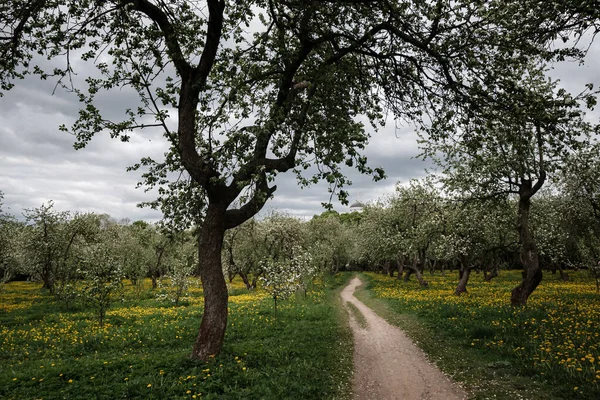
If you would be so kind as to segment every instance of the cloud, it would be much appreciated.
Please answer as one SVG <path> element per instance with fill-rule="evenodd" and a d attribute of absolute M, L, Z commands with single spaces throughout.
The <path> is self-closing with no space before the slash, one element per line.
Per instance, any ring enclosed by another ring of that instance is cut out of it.
<path fill-rule="evenodd" d="M 160 160 L 169 147 L 160 130 L 147 129 L 133 134 L 129 143 L 122 143 L 103 134 L 97 135 L 84 150 L 73 150 L 74 137 L 58 130 L 59 125 L 64 124 L 68 126 L 76 119 L 81 105 L 74 94 L 58 89 L 53 96 L 54 82 L 30 78 L 16 82 L 16 87 L 0 99 L 0 188 L 5 195 L 3 208 L 18 216 L 26 208 L 38 207 L 43 202 L 54 200 L 58 210 L 89 211 L 109 214 L 116 218 L 142 219 L 153 221 L 160 219 L 161 214 L 153 210 L 136 208 L 136 203 L 155 199 L 155 193 L 147 193 L 135 187 L 140 177 L 139 172 L 126 172 L 126 168 L 147 155 Z M 407 125 L 397 126 L 390 117 L 386 126 L 374 132 L 365 151 L 371 167 L 383 167 L 389 178 L 378 183 L 350 168 L 343 168 L 353 185 L 348 187 L 351 203 L 357 200 L 368 202 L 393 193 L 396 182 L 406 183 L 412 179 L 425 176 L 425 169 L 432 169 L 432 164 L 415 158 L 420 153 L 414 129 Z M 327 184 L 321 183 L 301 189 L 292 173 L 278 175 L 276 182 L 278 188 L 274 198 L 267 203 L 265 210 L 280 210 L 299 217 L 308 218 L 323 211 L 321 203 L 330 201 Z M 591 48 L 585 65 L 566 62 L 555 65 L 551 75 L 560 79 L 565 88 L 575 93 L 580 92 L 586 83 L 600 84 L 600 43 L 596 42 Z M 99 95 L 100 107 L 112 117 L 123 117 L 125 108 L 136 108 L 140 101 L 134 92 L 117 90 Z M 333 198 L 333 208 L 343 213 L 350 209 Z"/>

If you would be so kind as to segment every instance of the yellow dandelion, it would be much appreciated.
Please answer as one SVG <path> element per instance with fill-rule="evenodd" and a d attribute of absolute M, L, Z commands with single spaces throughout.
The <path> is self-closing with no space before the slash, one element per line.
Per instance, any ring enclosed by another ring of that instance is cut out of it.
<path fill-rule="evenodd" d="M 147 386 L 147 388 L 151 388 L 152 386 L 153 385 L 149 383 Z"/>

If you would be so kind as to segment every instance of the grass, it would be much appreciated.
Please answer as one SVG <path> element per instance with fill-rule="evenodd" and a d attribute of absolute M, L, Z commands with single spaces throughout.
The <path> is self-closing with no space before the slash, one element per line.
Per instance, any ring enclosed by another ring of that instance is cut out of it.
<path fill-rule="evenodd" d="M 509 305 L 510 290 L 519 283 L 520 272 L 505 272 L 491 282 L 485 282 L 475 274 L 470 281 L 468 294 L 458 297 L 452 294 L 458 279 L 455 275 L 428 277 L 430 289 L 420 289 L 415 281 L 406 283 L 378 274 L 364 274 L 360 277 L 366 282 L 365 289 L 356 293 L 359 298 L 391 323 L 403 328 L 429 355 L 432 360 L 450 376 L 463 383 L 474 399 L 600 399 L 600 297 L 591 278 L 585 272 L 571 273 L 571 282 L 563 282 L 548 274 L 525 308 L 514 308 Z"/>
<path fill-rule="evenodd" d="M 0 295 L 0 399 L 52 399 L 75 398 L 110 399 L 128 398 L 161 399 L 343 399 L 349 396 L 352 365 L 352 337 L 347 325 L 347 315 L 340 307 L 339 290 L 351 278 L 349 274 L 328 278 L 315 285 L 307 297 L 300 296 L 278 304 L 277 319 L 273 318 L 273 302 L 261 291 L 249 292 L 242 288 L 241 282 L 234 282 L 230 292 L 230 311 L 224 349 L 220 355 L 208 362 L 192 362 L 188 357 L 198 328 L 202 309 L 201 291 L 196 287 L 178 308 L 155 299 L 149 285 L 141 291 L 129 287 L 125 301 L 112 307 L 107 314 L 105 327 L 99 328 L 93 313 L 82 306 L 67 309 L 42 290 L 40 284 L 20 282 L 10 283 Z"/>
<path fill-rule="evenodd" d="M 364 316 L 360 311 L 354 304 L 350 302 L 346 302 L 346 306 L 348 307 L 357 323 L 362 329 L 366 329 L 368 325 L 366 320 Z"/>

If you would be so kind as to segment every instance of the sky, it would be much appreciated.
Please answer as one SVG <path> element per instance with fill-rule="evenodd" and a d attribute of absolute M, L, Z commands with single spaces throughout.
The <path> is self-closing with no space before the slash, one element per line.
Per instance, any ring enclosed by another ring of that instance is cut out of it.
<path fill-rule="evenodd" d="M 15 88 L 0 98 L 0 190 L 4 193 L 3 210 L 20 218 L 23 210 L 37 207 L 52 200 L 57 210 L 104 213 L 118 219 L 157 221 L 162 217 L 159 211 L 136 207 L 139 202 L 154 200 L 155 194 L 135 187 L 140 177 L 140 172 L 126 172 L 126 168 L 147 156 L 160 159 L 167 147 L 160 131 L 146 130 L 133 134 L 129 143 L 123 143 L 100 133 L 83 150 L 73 150 L 74 137 L 57 129 L 62 124 L 69 125 L 76 119 L 80 104 L 74 94 L 58 90 L 53 93 L 55 82 L 45 81 L 33 77 L 17 82 Z M 424 177 L 432 165 L 415 157 L 420 153 L 413 128 L 405 124 L 397 128 L 393 117 L 389 115 L 386 126 L 373 133 L 365 153 L 371 167 L 383 167 L 388 178 L 378 182 L 351 169 L 346 169 L 353 185 L 346 188 L 350 193 L 350 203 L 357 201 L 367 203 L 393 193 L 396 183 L 406 184 L 412 179 Z M 330 200 L 326 184 L 319 184 L 303 189 L 299 187 L 292 173 L 278 175 L 276 182 L 278 188 L 273 198 L 266 204 L 263 213 L 275 210 L 306 219 L 325 211 L 320 204 Z M 583 66 L 573 62 L 558 63 L 550 75 L 560 79 L 563 86 L 574 93 L 580 92 L 586 83 L 594 83 L 596 88 L 600 86 L 600 44 L 597 40 L 592 46 Z M 100 106 L 111 115 L 137 103 L 131 94 L 115 91 L 98 99 Z M 341 204 L 334 198 L 332 202 L 337 212 L 349 212 L 349 207 Z"/>

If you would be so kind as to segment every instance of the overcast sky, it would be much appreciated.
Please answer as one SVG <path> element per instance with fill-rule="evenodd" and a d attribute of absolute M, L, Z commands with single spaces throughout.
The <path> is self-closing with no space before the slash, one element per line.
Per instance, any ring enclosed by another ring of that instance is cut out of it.
<path fill-rule="evenodd" d="M 139 202 L 152 200 L 154 195 L 135 188 L 139 178 L 139 172 L 126 172 L 127 167 L 139 161 L 141 157 L 150 156 L 160 159 L 167 146 L 160 132 L 147 130 L 133 135 L 129 144 L 98 134 L 84 150 L 73 150 L 74 137 L 57 129 L 62 124 L 70 125 L 76 117 L 80 104 L 73 94 L 58 91 L 53 95 L 54 83 L 30 78 L 17 82 L 13 90 L 0 97 L 0 190 L 4 192 L 4 210 L 19 217 L 23 209 L 36 207 L 52 199 L 59 210 L 106 213 L 118 219 L 157 221 L 162 215 L 150 209 L 135 207 Z M 373 135 L 366 151 L 371 167 L 384 167 L 388 179 L 377 182 L 348 168 L 348 176 L 354 183 L 349 189 L 351 203 L 357 200 L 368 202 L 393 192 L 396 182 L 406 183 L 412 179 L 423 177 L 430 165 L 414 157 L 419 153 L 413 128 L 405 125 L 398 130 L 391 115 L 386 126 Z M 277 179 L 278 190 L 265 207 L 266 211 L 275 209 L 306 218 L 324 211 L 320 203 L 329 201 L 327 186 L 322 184 L 303 189 L 299 188 L 293 175 L 281 174 Z M 591 49 L 584 66 L 569 62 L 557 65 L 552 75 L 561 79 L 563 86 L 575 93 L 581 91 L 584 84 L 590 82 L 600 87 L 600 43 L 596 42 Z M 110 112 L 116 112 L 138 104 L 131 94 L 116 91 L 101 99 L 101 105 Z M 342 213 L 350 209 L 334 200 L 334 208 Z"/>

